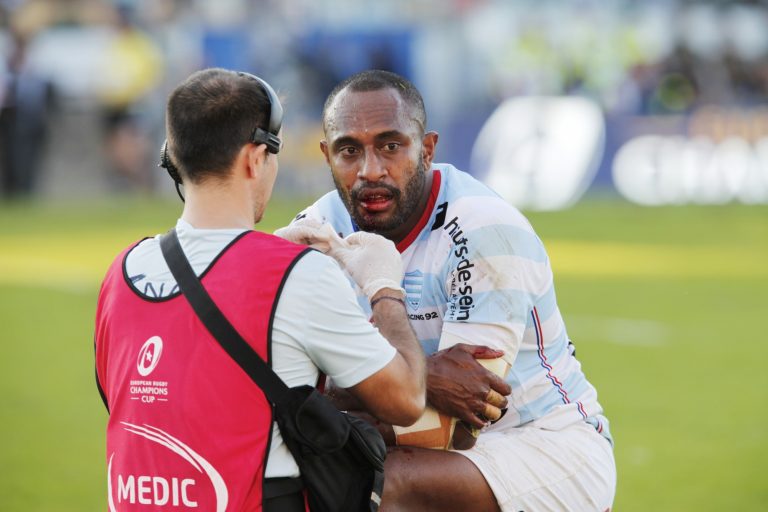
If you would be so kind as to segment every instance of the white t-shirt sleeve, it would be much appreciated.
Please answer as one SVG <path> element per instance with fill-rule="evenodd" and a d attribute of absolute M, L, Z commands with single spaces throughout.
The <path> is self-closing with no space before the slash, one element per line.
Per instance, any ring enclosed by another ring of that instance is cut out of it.
<path fill-rule="evenodd" d="M 318 252 L 312 252 L 303 256 L 288 275 L 276 308 L 272 329 L 272 359 L 273 369 L 289 387 L 317 384 L 318 368 L 334 380 L 336 386 L 351 387 L 385 367 L 397 352 L 368 320 L 359 305 L 348 279 L 334 260 Z M 279 428 L 274 428 L 265 477 L 299 476 L 298 467 L 282 440 Z"/>
<path fill-rule="evenodd" d="M 308 374 L 313 374 L 316 381 L 318 368 L 333 380 L 336 386 L 347 388 L 355 385 L 382 369 L 394 358 L 396 351 L 369 321 L 360 307 L 348 279 L 334 260 L 318 252 L 313 252 L 305 255 L 299 260 L 287 278 L 276 309 L 272 332 L 272 349 L 274 369 L 290 387 L 307 383 Z"/>

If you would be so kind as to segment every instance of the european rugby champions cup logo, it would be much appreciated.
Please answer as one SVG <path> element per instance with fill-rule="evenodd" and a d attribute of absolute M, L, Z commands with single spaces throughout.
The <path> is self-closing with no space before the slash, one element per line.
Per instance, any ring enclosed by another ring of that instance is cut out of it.
<path fill-rule="evenodd" d="M 158 336 L 153 336 L 144 343 L 139 352 L 137 362 L 137 369 L 139 374 L 143 377 L 147 376 L 156 368 L 163 350 L 163 344 L 162 339 Z"/>
<path fill-rule="evenodd" d="M 136 368 L 140 378 L 130 380 L 130 385 L 129 392 L 131 396 L 131 400 L 139 400 L 143 403 L 148 404 L 153 404 L 157 402 L 168 402 L 168 382 L 160 379 L 154 378 L 150 381 L 149 376 L 157 369 L 163 350 L 163 340 L 158 336 L 152 336 L 144 342 L 139 351 L 136 362 Z"/>

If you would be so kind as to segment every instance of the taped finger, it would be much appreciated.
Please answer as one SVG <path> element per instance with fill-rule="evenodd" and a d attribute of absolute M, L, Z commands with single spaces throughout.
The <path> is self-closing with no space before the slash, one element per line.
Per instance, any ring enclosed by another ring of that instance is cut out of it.
<path fill-rule="evenodd" d="M 504 406 L 506 402 L 505 397 L 493 389 L 490 389 L 486 397 L 485 401 L 494 406 L 500 408 Z"/>
<path fill-rule="evenodd" d="M 495 421 L 499 419 L 502 414 L 501 409 L 489 403 L 486 403 L 482 415 L 486 418 L 491 421 Z"/>

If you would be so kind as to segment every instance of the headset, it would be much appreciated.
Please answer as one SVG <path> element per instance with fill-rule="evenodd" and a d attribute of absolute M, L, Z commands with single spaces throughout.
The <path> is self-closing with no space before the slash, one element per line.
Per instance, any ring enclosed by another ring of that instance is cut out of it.
<path fill-rule="evenodd" d="M 269 106 L 269 121 L 267 131 L 257 126 L 255 127 L 248 141 L 254 144 L 265 144 L 269 153 L 276 154 L 279 152 L 282 146 L 282 142 L 278 135 L 282 126 L 283 114 L 283 109 L 278 97 L 274 90 L 267 82 L 253 74 L 242 72 L 237 72 L 238 76 L 248 78 L 257 81 L 268 98 Z M 168 142 L 166 138 L 161 148 L 159 167 L 166 169 L 170 177 L 173 179 L 177 193 L 184 203 L 184 198 L 181 192 L 182 179 L 177 167 L 173 164 L 168 151 Z"/>

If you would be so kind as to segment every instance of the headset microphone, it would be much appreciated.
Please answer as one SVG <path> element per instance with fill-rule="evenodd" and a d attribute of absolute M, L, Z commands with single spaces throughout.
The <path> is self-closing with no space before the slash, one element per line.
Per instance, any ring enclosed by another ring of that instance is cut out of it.
<path fill-rule="evenodd" d="M 169 155 L 167 147 L 168 143 L 166 139 L 162 146 L 161 150 L 159 167 L 165 168 L 168 173 L 174 182 L 177 193 L 182 201 L 182 202 L 186 202 L 181 192 L 180 188 L 183 183 L 178 170 L 172 162 Z"/>

